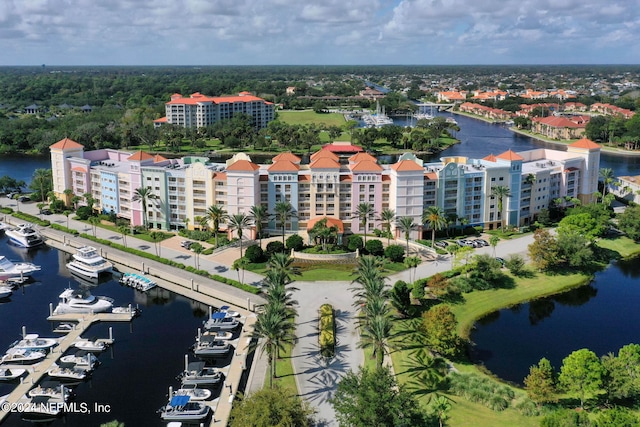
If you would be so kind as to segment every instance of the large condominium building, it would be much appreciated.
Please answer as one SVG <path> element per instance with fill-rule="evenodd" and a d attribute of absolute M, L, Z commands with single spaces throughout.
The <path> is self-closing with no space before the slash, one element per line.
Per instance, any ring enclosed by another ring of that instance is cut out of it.
<path fill-rule="evenodd" d="M 51 146 L 54 192 L 63 199 L 68 188 L 78 197 L 90 192 L 96 202 L 94 207 L 105 213 L 113 212 L 137 225 L 143 225 L 142 203 L 134 198 L 135 190 L 147 186 L 157 198 L 147 201 L 147 222 L 152 227 L 165 230 L 197 227 L 211 205 L 221 205 L 229 214 L 248 213 L 253 205 L 263 205 L 272 214 L 277 203 L 287 200 L 296 214 L 283 226 L 288 233 L 304 231 L 321 218 L 329 217 L 347 233 L 362 233 L 361 224 L 355 213 L 360 203 L 371 203 L 376 213 L 367 223 L 367 232 L 380 227 L 379 213 L 386 208 L 393 209 L 398 217 L 410 217 L 420 225 L 423 211 L 430 206 L 437 206 L 464 223 L 489 229 L 497 228 L 503 220 L 510 227 L 530 224 L 540 212 L 556 200 L 578 199 L 583 203 L 591 202 L 598 185 L 600 146 L 585 138 L 569 145 L 566 152 L 541 148 L 517 153 L 509 151 L 479 159 L 463 157 L 442 157 L 439 162 L 424 163 L 411 153 L 404 154 L 392 165 L 379 164 L 376 158 L 355 147 L 331 144 L 310 156 L 310 161 L 303 163 L 301 158 L 291 153 L 278 154 L 269 165 L 255 164 L 246 154 L 238 154 L 225 163 L 211 163 L 208 158 L 196 157 L 169 159 L 139 151 L 134 153 L 107 149 L 85 152 L 82 145 L 67 138 Z M 496 186 L 508 187 L 511 195 L 504 199 L 502 213 L 498 209 L 498 200 L 491 194 Z M 281 233 L 282 225 L 272 218 L 263 228 L 273 233 Z M 417 238 L 422 231 L 419 227 L 410 237 Z"/>
<path fill-rule="evenodd" d="M 171 100 L 165 104 L 166 117 L 154 121 L 154 125 L 158 127 L 165 123 L 191 128 L 209 126 L 221 120 L 228 119 L 237 114 L 245 114 L 252 117 L 256 128 L 263 128 L 274 119 L 274 104 L 257 97 L 248 92 L 242 92 L 235 96 L 208 97 L 197 92 L 187 97 L 177 93 L 171 96 Z"/>

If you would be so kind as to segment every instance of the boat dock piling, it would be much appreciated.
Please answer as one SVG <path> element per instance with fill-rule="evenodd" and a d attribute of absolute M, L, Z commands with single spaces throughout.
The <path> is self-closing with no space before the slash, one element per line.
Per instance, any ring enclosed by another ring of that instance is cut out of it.
<path fill-rule="evenodd" d="M 66 314 L 49 316 L 47 320 L 54 321 L 70 321 L 77 322 L 77 325 L 64 336 L 60 338 L 56 347 L 53 347 L 44 360 L 30 366 L 20 365 L 2 365 L 12 369 L 27 369 L 27 376 L 22 378 L 14 390 L 7 396 L 6 401 L 9 405 L 23 402 L 28 391 L 32 388 L 44 377 L 54 364 L 80 337 L 94 323 L 106 321 L 131 321 L 134 316 L 130 313 L 99 313 L 95 314 L 77 313 L 68 313 Z M 109 332 L 109 338 L 97 340 L 107 343 L 114 343 L 112 331 L 110 327 Z M 0 411 L 0 425 L 11 412 L 4 411 Z M 26 330 L 23 326 L 22 330 L 23 336 Z"/>

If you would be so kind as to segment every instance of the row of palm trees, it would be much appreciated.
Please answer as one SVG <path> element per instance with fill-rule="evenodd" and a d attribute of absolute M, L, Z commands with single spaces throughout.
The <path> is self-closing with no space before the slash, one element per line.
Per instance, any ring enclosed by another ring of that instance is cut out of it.
<path fill-rule="evenodd" d="M 294 320 L 297 314 L 295 307 L 298 303 L 292 299 L 292 292 L 298 289 L 290 286 L 293 281 L 294 270 L 291 265 L 293 260 L 285 253 L 276 253 L 270 258 L 263 282 L 263 290 L 267 302 L 259 313 L 251 335 L 251 343 L 248 351 L 253 351 L 259 348 L 262 354 L 267 353 L 269 368 L 269 386 L 273 387 L 273 379 L 277 376 L 276 367 L 276 361 L 279 357 L 280 351 L 285 349 L 285 346 L 293 344 L 295 340 L 295 325 Z"/>

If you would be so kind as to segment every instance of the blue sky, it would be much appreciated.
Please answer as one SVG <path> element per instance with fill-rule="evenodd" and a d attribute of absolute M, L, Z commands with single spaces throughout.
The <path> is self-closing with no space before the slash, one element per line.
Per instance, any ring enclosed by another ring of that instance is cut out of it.
<path fill-rule="evenodd" d="M 254 0 L 1 0 L 0 8 L 0 65 L 199 65 L 330 64 L 640 64 L 640 0 Z"/>

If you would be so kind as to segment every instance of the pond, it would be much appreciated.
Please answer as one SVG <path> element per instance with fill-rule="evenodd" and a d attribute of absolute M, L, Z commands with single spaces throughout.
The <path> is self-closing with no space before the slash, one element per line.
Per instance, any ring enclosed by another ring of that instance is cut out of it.
<path fill-rule="evenodd" d="M 640 311 L 637 306 L 640 299 L 640 264 L 637 259 L 616 262 L 597 274 L 592 282 L 574 290 L 551 297 L 544 298 L 498 311 L 478 321 L 471 336 L 474 345 L 472 351 L 473 361 L 482 364 L 500 378 L 521 385 L 531 365 L 537 364 L 542 357 L 549 359 L 556 370 L 560 368 L 563 359 L 576 349 L 587 348 L 593 351 L 599 356 L 612 352 L 616 353 L 623 346 L 630 343 L 640 343 Z"/>

